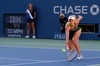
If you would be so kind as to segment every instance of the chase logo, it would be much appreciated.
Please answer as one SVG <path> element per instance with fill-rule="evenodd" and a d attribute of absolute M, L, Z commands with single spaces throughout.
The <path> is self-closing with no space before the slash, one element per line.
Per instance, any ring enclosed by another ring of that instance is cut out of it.
<path fill-rule="evenodd" d="M 64 13 L 65 14 L 79 14 L 88 15 L 89 14 L 94 15 L 98 15 L 100 11 L 99 12 L 100 9 L 98 5 L 94 4 L 92 6 L 84 5 L 85 6 L 80 5 L 72 6 L 54 6 L 53 9 L 53 13 L 56 14 Z"/>
<path fill-rule="evenodd" d="M 99 6 L 97 5 L 92 5 L 90 8 L 90 13 L 93 15 L 97 15 L 99 12 Z"/>

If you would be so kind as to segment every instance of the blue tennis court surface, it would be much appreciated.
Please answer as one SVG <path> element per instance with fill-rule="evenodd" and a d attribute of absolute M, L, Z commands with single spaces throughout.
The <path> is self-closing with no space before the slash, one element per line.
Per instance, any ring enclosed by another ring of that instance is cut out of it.
<path fill-rule="evenodd" d="M 32 47 L 34 48 L 30 47 L 2 47 L 1 45 L 0 50 L 0 66 L 100 66 L 100 51 L 88 50 L 82 50 L 82 55 L 83 53 L 84 59 L 82 60 L 76 60 L 69 62 L 66 60 L 66 53 L 64 53 L 60 50 L 62 49 L 56 48 L 38 48 Z"/>

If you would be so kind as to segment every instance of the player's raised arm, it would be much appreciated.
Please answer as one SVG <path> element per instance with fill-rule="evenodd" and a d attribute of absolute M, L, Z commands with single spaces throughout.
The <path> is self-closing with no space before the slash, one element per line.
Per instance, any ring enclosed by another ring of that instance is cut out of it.
<path fill-rule="evenodd" d="M 84 18 L 80 15 L 78 15 L 78 17 L 75 21 L 76 24 L 80 24 L 78 23 Z"/>
<path fill-rule="evenodd" d="M 78 15 L 78 19 L 76 20 L 80 20 L 79 21 L 83 19 L 84 18 L 80 15 Z"/>

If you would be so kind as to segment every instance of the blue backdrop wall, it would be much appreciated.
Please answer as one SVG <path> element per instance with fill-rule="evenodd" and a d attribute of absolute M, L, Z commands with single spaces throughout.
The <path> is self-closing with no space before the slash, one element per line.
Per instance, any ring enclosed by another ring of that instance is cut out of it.
<path fill-rule="evenodd" d="M 37 12 L 36 28 L 37 29 L 36 34 L 38 38 L 53 38 L 55 34 L 56 33 L 60 33 L 60 28 L 59 17 L 59 13 L 63 13 L 67 16 L 66 17 L 70 15 L 74 14 L 78 15 L 79 14 L 83 16 L 85 18 L 80 22 L 83 23 L 98 24 L 98 29 L 99 27 L 100 28 L 100 1 L 98 0 L 73 0 L 75 1 L 71 0 L 1 0 L 0 5 L 0 36 L 3 36 L 3 14 L 8 13 L 25 13 L 28 6 L 28 2 L 29 4 L 30 2 L 33 3 L 34 7 Z M 100 39 L 100 38 L 96 36 L 99 34 L 100 34 L 100 29 L 98 31 L 98 33 L 92 34 L 82 34 L 81 39 L 90 39 L 92 36 L 92 39 Z"/>

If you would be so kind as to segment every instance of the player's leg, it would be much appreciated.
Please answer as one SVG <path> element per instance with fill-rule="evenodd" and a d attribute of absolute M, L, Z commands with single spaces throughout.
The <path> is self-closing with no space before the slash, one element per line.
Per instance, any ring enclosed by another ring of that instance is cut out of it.
<path fill-rule="evenodd" d="M 74 60 L 75 59 L 77 55 L 77 51 L 75 49 L 74 44 L 72 40 L 69 40 L 68 45 L 69 45 L 69 49 L 67 53 L 67 60 L 70 61 Z"/>
<path fill-rule="evenodd" d="M 69 36 L 69 40 L 67 46 L 69 48 L 67 54 L 67 60 L 71 61 L 72 60 L 76 57 L 77 53 L 75 49 L 74 44 L 72 40 L 73 35 L 74 37 L 74 32 L 70 32 Z"/>
<path fill-rule="evenodd" d="M 29 21 L 27 24 L 27 34 L 25 38 L 29 38 L 30 26 L 31 28 Z"/>
<path fill-rule="evenodd" d="M 35 30 L 36 32 L 35 27 L 34 20 L 31 24 L 33 32 L 33 37 L 31 38 L 36 38 L 35 35 Z"/>
<path fill-rule="evenodd" d="M 73 51 L 75 49 L 74 45 L 74 41 L 73 43 L 72 39 L 74 35 L 74 32 L 70 31 L 68 44 L 67 44 L 69 49 Z"/>
<path fill-rule="evenodd" d="M 78 54 L 82 53 L 80 51 L 80 47 L 78 41 L 79 38 L 81 33 L 81 30 L 80 30 L 76 32 L 75 33 L 72 39 L 74 43 L 74 45 L 77 50 Z"/>
<path fill-rule="evenodd" d="M 75 48 L 72 40 L 69 40 L 67 45 L 66 43 L 66 47 L 67 51 L 72 52 L 74 49 L 75 51 Z"/>
<path fill-rule="evenodd" d="M 69 40 L 68 44 L 69 42 L 69 50 L 73 51 L 74 50 L 75 50 L 74 44 L 72 40 Z"/>
<path fill-rule="evenodd" d="M 76 58 L 78 59 L 83 59 L 82 55 L 81 54 L 80 47 L 78 41 L 79 38 L 81 33 L 81 29 L 77 31 L 76 31 L 72 39 L 74 43 L 74 45 L 77 51 L 79 57 Z"/>

